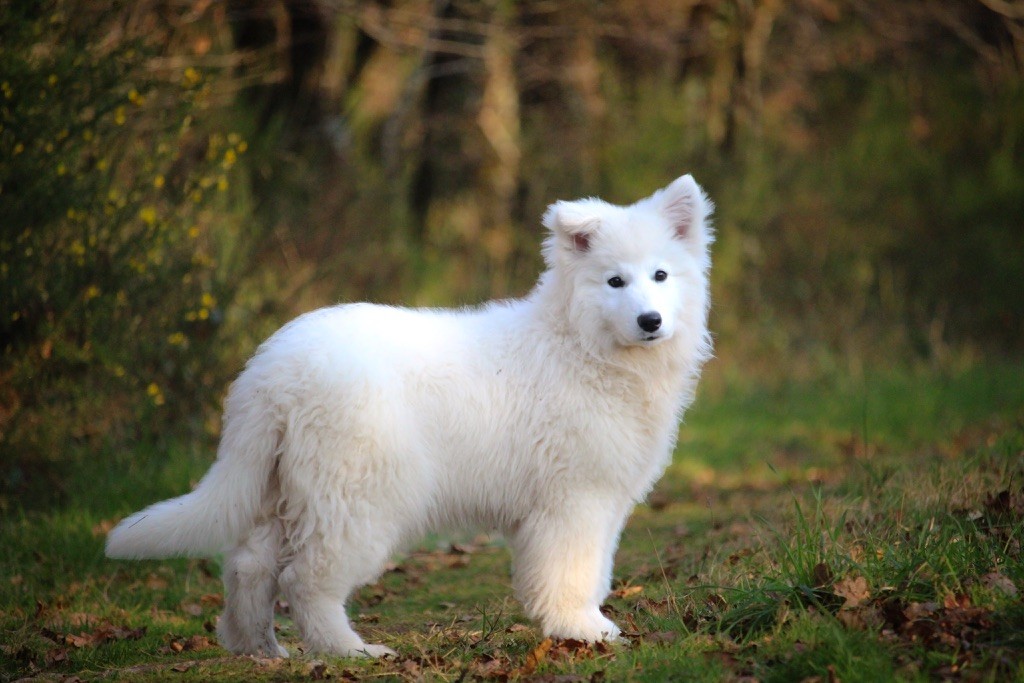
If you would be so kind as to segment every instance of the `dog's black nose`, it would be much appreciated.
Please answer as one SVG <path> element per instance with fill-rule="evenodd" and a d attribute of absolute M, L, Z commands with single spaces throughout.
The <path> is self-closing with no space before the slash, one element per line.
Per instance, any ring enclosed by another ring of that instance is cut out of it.
<path fill-rule="evenodd" d="M 645 332 L 652 333 L 659 329 L 662 323 L 662 316 L 657 312 L 647 312 L 638 316 L 637 321 L 640 328 Z"/>

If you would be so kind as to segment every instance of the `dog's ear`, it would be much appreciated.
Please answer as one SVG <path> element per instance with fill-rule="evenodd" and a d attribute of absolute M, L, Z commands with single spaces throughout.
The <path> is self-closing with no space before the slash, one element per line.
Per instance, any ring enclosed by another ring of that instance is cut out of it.
<path fill-rule="evenodd" d="M 710 241 L 710 231 L 706 223 L 708 217 L 714 208 L 712 203 L 691 175 L 687 174 L 679 178 L 657 193 L 654 198 L 658 202 L 660 210 L 670 222 L 677 236 L 681 239 L 694 241 L 700 244 Z"/>
<path fill-rule="evenodd" d="M 542 224 L 549 229 L 559 241 L 576 252 L 586 252 L 590 250 L 592 237 L 600 226 L 600 218 L 593 205 L 597 200 L 559 201 L 549 206 L 542 219 Z"/>

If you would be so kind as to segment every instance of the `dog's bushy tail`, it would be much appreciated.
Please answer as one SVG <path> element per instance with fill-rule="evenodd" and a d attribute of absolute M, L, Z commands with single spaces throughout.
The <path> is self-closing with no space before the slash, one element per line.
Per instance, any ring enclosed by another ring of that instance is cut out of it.
<path fill-rule="evenodd" d="M 232 545 L 254 525 L 266 501 L 281 439 L 280 429 L 267 412 L 250 405 L 233 412 L 229 396 L 223 436 L 215 463 L 191 493 L 154 504 L 122 520 L 108 535 L 106 545 L 107 557 L 123 559 L 165 558 L 176 556 L 202 557 L 218 553 Z"/>

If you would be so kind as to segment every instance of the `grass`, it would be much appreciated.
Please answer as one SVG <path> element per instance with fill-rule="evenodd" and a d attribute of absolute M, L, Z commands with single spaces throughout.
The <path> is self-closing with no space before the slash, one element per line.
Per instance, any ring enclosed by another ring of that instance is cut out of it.
<path fill-rule="evenodd" d="M 396 661 L 367 662 L 305 655 L 284 604 L 279 605 L 280 638 L 294 655 L 288 661 L 233 657 L 218 647 L 212 629 L 222 602 L 217 561 L 113 562 L 102 557 L 103 533 L 117 517 L 154 500 L 182 492 L 204 472 L 213 453 L 207 445 L 173 441 L 128 452 L 69 450 L 59 506 L 18 499 L 7 501 L 0 534 L 0 681 L 35 675 L 53 680 L 413 680 L 764 680 L 1024 680 L 1024 557 L 1024 367 L 991 362 L 957 372 L 900 372 L 872 375 L 858 382 L 840 378 L 760 384 L 711 379 L 684 425 L 676 460 L 645 506 L 638 507 L 624 535 L 617 562 L 615 590 L 605 609 L 628 633 L 628 643 L 611 647 L 544 641 L 510 595 L 507 551 L 499 538 L 429 539 L 353 600 L 349 614 L 366 638 L 384 642 L 401 653 Z"/>

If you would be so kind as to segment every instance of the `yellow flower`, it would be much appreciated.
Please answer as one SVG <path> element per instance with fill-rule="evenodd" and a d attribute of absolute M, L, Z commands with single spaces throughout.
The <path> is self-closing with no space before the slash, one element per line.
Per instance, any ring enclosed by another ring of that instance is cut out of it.
<path fill-rule="evenodd" d="M 147 387 L 147 393 L 151 398 L 155 406 L 164 406 L 165 400 L 159 386 L 154 382 Z"/>
<path fill-rule="evenodd" d="M 216 304 L 216 299 L 211 294 L 204 292 L 201 297 L 201 306 L 208 308 L 213 308 Z"/>
<path fill-rule="evenodd" d="M 59 163 L 57 167 L 57 172 L 58 176 L 62 176 L 66 174 L 67 171 L 66 167 L 64 163 Z"/>
<path fill-rule="evenodd" d="M 142 221 L 148 225 L 152 225 L 155 224 L 157 217 L 157 212 L 152 206 L 146 206 L 139 210 L 139 216 Z"/>
<path fill-rule="evenodd" d="M 118 126 L 123 125 L 126 121 L 126 116 L 125 111 L 123 106 L 120 106 L 115 109 L 114 114 L 114 121 Z"/>
<path fill-rule="evenodd" d="M 181 331 L 175 332 L 169 335 L 167 339 L 168 343 L 174 346 L 181 346 L 185 345 L 186 341 L 186 337 Z"/>
<path fill-rule="evenodd" d="M 228 186 L 228 179 L 224 176 L 219 176 L 217 183 L 217 189 L 222 192 L 227 190 Z"/>
<path fill-rule="evenodd" d="M 48 83 L 51 87 L 56 85 L 58 81 L 58 76 L 57 78 L 56 74 L 51 74 L 48 78 Z"/>
<path fill-rule="evenodd" d="M 200 233 L 200 229 L 198 225 L 192 225 L 187 232 L 188 237 L 194 239 L 198 237 Z"/>
<path fill-rule="evenodd" d="M 128 94 L 128 99 L 133 105 L 140 106 L 145 103 L 145 99 L 136 89 L 132 88 Z"/>
<path fill-rule="evenodd" d="M 224 155 L 223 165 L 225 169 L 229 169 L 236 163 L 237 159 L 237 155 L 234 149 L 228 148 Z"/>
<path fill-rule="evenodd" d="M 19 155 L 23 152 L 25 148 L 23 144 L 19 142 L 14 146 L 13 151 L 13 155 L 15 156 Z"/>
<path fill-rule="evenodd" d="M 183 74 L 183 79 L 186 86 L 193 86 L 197 84 L 202 80 L 202 76 L 198 70 L 193 67 L 187 67 Z"/>
<path fill-rule="evenodd" d="M 163 175 L 158 174 L 153 180 L 153 184 L 155 188 L 159 189 L 163 187 L 165 183 L 165 179 Z"/>
<path fill-rule="evenodd" d="M 90 285 L 86 290 L 84 294 L 84 298 L 86 302 L 90 301 L 100 296 L 101 292 L 98 286 L 94 285 Z"/>
<path fill-rule="evenodd" d="M 236 148 L 239 153 L 243 153 L 247 151 L 248 146 L 246 141 L 242 140 L 237 144 Z"/>

